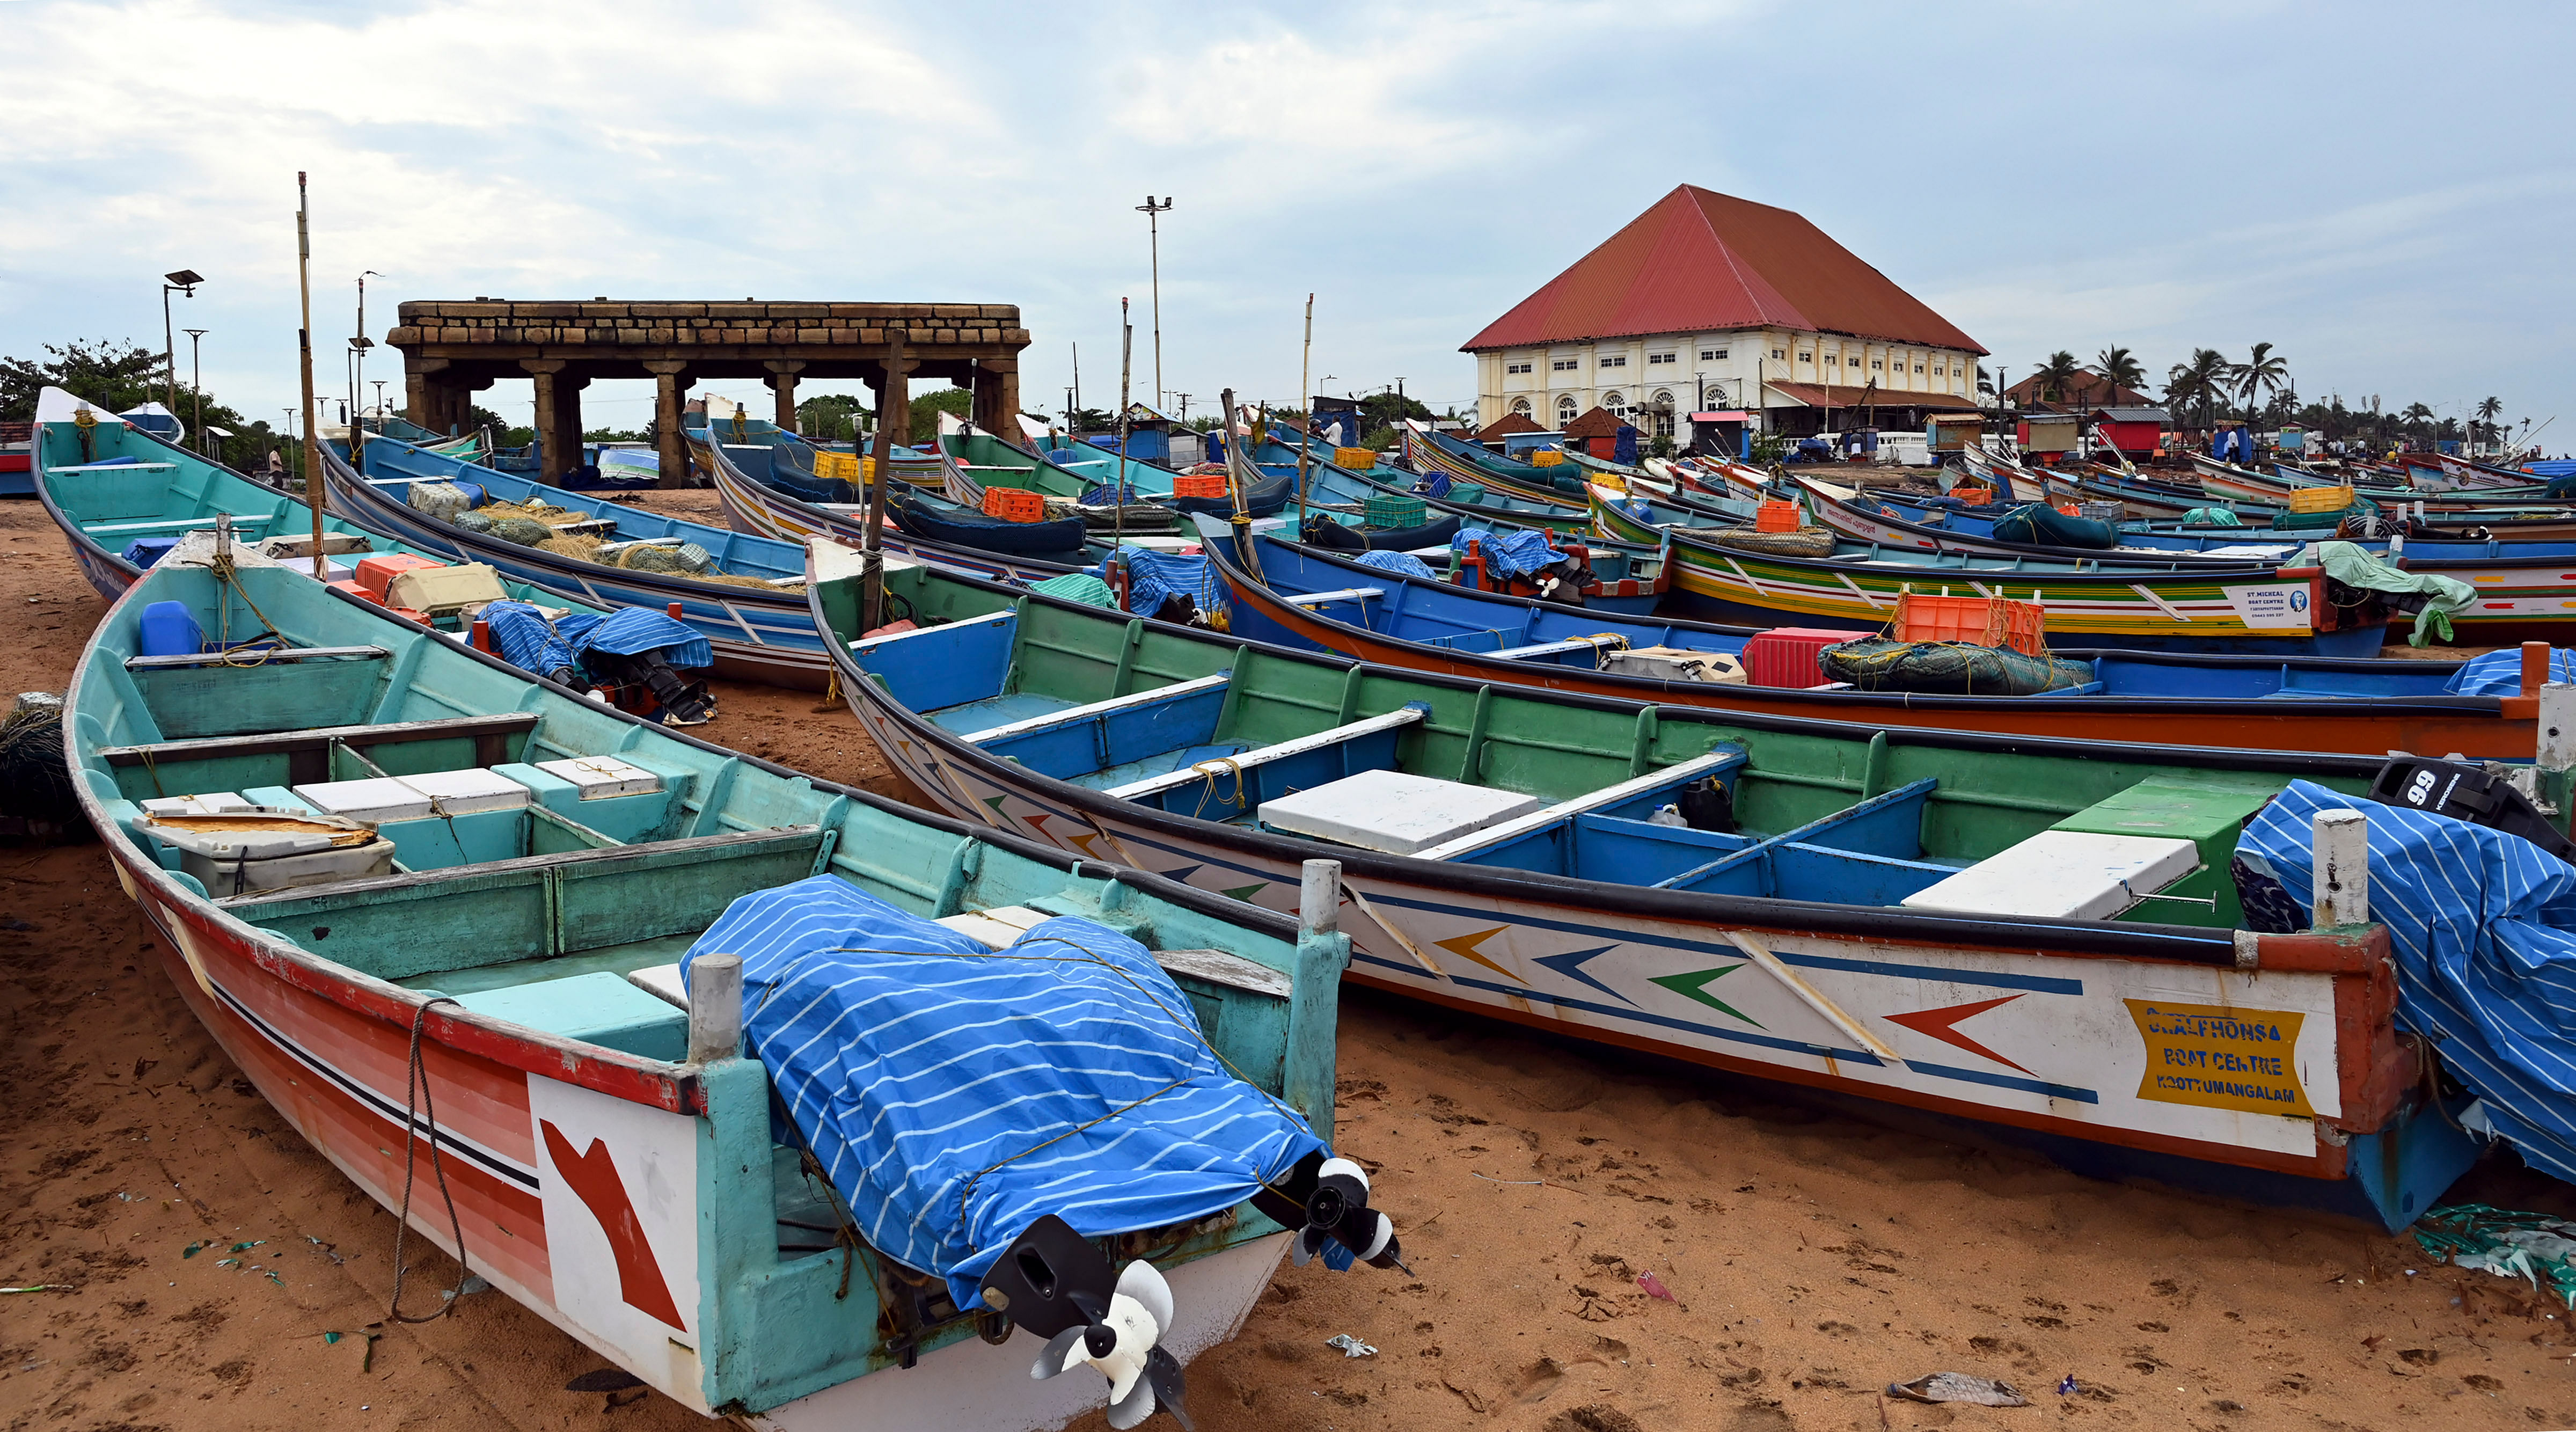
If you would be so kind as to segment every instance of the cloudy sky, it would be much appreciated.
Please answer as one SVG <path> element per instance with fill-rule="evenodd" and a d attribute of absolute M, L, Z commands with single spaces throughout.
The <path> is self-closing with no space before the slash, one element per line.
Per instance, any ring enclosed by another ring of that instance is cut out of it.
<path fill-rule="evenodd" d="M 1830 5 L 1769 3 L 1078 4 L 265 3 L 0 4 L 0 354 L 76 338 L 161 339 L 159 273 L 188 266 L 209 278 L 178 321 L 205 330 L 205 385 L 253 416 L 295 401 L 295 171 L 311 172 L 317 333 L 351 332 L 356 275 L 371 268 L 369 327 L 379 340 L 400 298 L 734 297 L 1018 302 L 1037 341 L 1023 361 L 1029 407 L 1060 404 L 1077 343 L 1086 403 L 1115 396 L 1120 296 L 1136 300 L 1139 397 L 1152 387 L 1144 195 L 1175 198 L 1162 222 L 1164 386 L 1205 405 L 1222 386 L 1281 400 L 1297 392 L 1300 305 L 1315 292 L 1317 388 L 1362 391 L 1396 381 L 1437 406 L 1475 396 L 1463 340 L 1681 182 L 1796 209 L 1975 336 L 2017 375 L 2056 350 L 2131 346 L 2157 375 L 2195 346 L 2277 345 L 2304 395 L 2426 402 L 2451 415 L 2491 392 L 2536 423 L 2576 406 L 2569 351 L 2576 174 L 2563 115 L 2572 12 L 2539 4 Z M 649 391 L 604 383 L 585 396 L 593 424 L 642 422 Z M 495 388 L 486 401 L 516 417 L 528 395 Z M 2542 441 L 2576 450 L 2576 413 Z"/>

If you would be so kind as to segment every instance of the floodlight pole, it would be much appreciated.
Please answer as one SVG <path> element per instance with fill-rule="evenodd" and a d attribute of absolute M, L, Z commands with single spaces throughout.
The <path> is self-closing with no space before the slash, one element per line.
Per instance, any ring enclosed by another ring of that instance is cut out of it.
<path fill-rule="evenodd" d="M 192 270 L 182 269 L 165 275 L 162 285 L 165 322 L 165 377 L 166 405 L 175 414 L 176 401 L 175 386 L 175 340 L 169 296 L 174 290 L 192 298 L 194 285 L 205 281 Z"/>
<path fill-rule="evenodd" d="M 188 329 L 192 342 L 192 388 L 193 408 L 192 433 L 197 439 L 199 452 L 204 453 L 200 348 L 200 341 L 203 335 L 211 330 L 199 329 Z"/>
<path fill-rule="evenodd" d="M 1161 366 L 1159 315 L 1159 266 L 1158 215 L 1172 208 L 1172 200 L 1168 195 L 1158 202 L 1149 193 L 1145 203 L 1136 207 L 1138 211 L 1147 213 L 1149 220 L 1149 250 L 1155 379 L 1157 394 L 1156 409 L 1163 405 L 1163 374 Z"/>

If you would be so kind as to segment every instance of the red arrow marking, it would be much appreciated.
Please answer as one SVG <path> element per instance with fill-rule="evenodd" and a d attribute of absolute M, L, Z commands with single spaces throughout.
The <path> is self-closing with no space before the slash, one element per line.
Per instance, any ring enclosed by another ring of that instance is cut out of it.
<path fill-rule="evenodd" d="M 552 1121 L 540 1120 L 544 1145 L 567 1185 L 594 1214 L 610 1244 L 625 1303 L 685 1333 L 685 1327 L 620 1176 L 603 1141 L 594 1137 L 587 1151 L 576 1154 L 568 1140 Z"/>
<path fill-rule="evenodd" d="M 2016 994 L 1994 999 L 1923 1011 L 1882 1016 L 1890 1021 L 1995 1062 L 2029 1073 L 2025 1067 L 1997 1053 L 1957 1030 L 1954 1026 L 1966 1019 L 2021 997 Z"/>

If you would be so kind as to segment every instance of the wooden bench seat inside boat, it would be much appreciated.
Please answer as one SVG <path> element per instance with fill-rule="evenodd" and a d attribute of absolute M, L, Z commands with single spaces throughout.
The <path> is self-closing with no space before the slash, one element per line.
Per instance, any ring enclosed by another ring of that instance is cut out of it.
<path fill-rule="evenodd" d="M 412 721 L 262 731 L 101 748 L 99 754 L 132 798 L 170 793 L 152 789 L 154 779 L 179 779 L 192 790 L 239 789 L 254 785 L 292 785 L 334 779 L 332 756 L 336 747 L 366 753 L 395 773 L 494 766 L 517 758 L 541 718 L 535 712 L 507 712 Z"/>

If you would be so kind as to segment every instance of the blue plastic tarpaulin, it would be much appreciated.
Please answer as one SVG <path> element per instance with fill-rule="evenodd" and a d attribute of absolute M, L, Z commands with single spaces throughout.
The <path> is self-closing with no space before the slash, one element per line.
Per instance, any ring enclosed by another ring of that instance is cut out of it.
<path fill-rule="evenodd" d="M 1203 1038 L 1191 1003 L 1139 943 L 1086 919 L 1046 920 L 998 955 L 975 940 L 900 909 L 832 876 L 742 896 L 693 945 L 683 970 L 705 951 L 741 955 L 746 1038 L 798 1131 L 848 1205 L 869 1245 L 908 1267 L 945 1278 L 959 1308 L 980 1305 L 979 1275 L 1037 1217 L 1052 1212 L 1089 1237 L 1188 1223 L 1228 1209 L 1323 1145 L 1300 1116 L 1227 1070 Z"/>
<path fill-rule="evenodd" d="M 1543 533 L 1530 529 L 1501 532 L 1491 531 L 1473 532 L 1462 529 L 1452 540 L 1452 550 L 1463 553 L 1471 542 L 1478 543 L 1488 571 L 1498 577 L 1507 579 L 1537 572 L 1562 560 L 1562 555 L 1549 545 Z"/>
<path fill-rule="evenodd" d="M 2514 1144 L 2528 1162 L 2562 1180 L 2576 1181 L 2576 869 L 2517 836 L 2458 820 L 2348 796 L 2299 780 L 2249 821 L 2236 846 L 2239 866 L 2276 880 L 2303 918 L 2312 914 L 2313 820 L 2320 811 L 2354 808 L 2368 816 L 2370 916 L 2388 928 L 2397 965 L 2402 1026 L 2435 1039 L 2444 1065 L 2481 1100 L 2486 1125 Z"/>
<path fill-rule="evenodd" d="M 2515 648 L 2484 653 L 2465 662 L 2445 685 L 2445 692 L 2460 695 L 2519 695 L 2521 688 L 2521 652 Z M 2576 683 L 2576 650 L 2553 648 L 2546 681 L 2556 683 Z"/>
<path fill-rule="evenodd" d="M 1139 548 L 1124 548 L 1121 555 L 1129 574 L 1128 611 L 1151 617 L 1174 595 L 1190 595 L 1202 613 L 1221 611 L 1227 607 L 1225 590 L 1212 562 L 1203 555 L 1166 554 Z"/>
<path fill-rule="evenodd" d="M 579 612 L 560 618 L 554 627 L 578 655 L 595 650 L 612 655 L 632 656 L 659 649 L 665 651 L 665 661 L 674 668 L 701 668 L 713 665 L 710 642 L 690 627 L 660 612 L 630 606 L 602 616 Z"/>
<path fill-rule="evenodd" d="M 1436 579 L 1438 575 L 1427 563 L 1409 553 L 1387 550 L 1369 550 L 1356 559 L 1360 565 L 1399 574 Z"/>
<path fill-rule="evenodd" d="M 485 604 L 478 617 L 485 623 L 497 656 L 519 669 L 546 678 L 565 668 L 578 668 L 578 661 L 570 645 L 534 606 L 517 601 L 496 601 Z"/>

